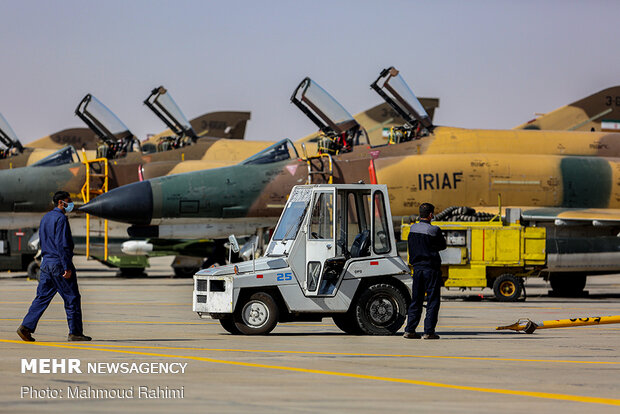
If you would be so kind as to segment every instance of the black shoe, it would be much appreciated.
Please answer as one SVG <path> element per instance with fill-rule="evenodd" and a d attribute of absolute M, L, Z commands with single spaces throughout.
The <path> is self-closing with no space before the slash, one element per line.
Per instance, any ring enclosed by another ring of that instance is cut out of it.
<path fill-rule="evenodd" d="M 434 333 L 430 334 L 425 334 L 423 335 L 423 339 L 440 339 L 440 336 Z"/>
<path fill-rule="evenodd" d="M 24 341 L 30 342 L 34 342 L 36 340 L 31 336 L 31 332 L 29 329 L 22 325 L 20 325 L 16 331 L 20 338 Z"/>
<path fill-rule="evenodd" d="M 91 337 L 81 334 L 79 335 L 69 334 L 67 340 L 70 341 L 91 341 L 92 339 Z"/>
<path fill-rule="evenodd" d="M 403 333 L 403 338 L 408 339 L 420 339 L 421 337 L 418 333 L 414 332 L 407 332 L 405 331 L 404 335 Z"/>

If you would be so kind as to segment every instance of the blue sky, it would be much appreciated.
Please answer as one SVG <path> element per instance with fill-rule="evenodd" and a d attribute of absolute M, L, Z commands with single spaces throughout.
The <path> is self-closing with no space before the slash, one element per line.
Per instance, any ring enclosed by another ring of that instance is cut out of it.
<path fill-rule="evenodd" d="M 384 66 L 396 65 L 417 95 L 438 97 L 442 100 L 435 119 L 438 124 L 467 127 L 510 128 L 532 118 L 535 112 L 545 112 L 620 82 L 620 56 L 617 45 L 620 2 L 610 1 L 362 1 L 159 1 L 155 0 L 57 1 L 0 1 L 0 33 L 1 79 L 0 110 L 24 143 L 68 127 L 84 125 L 72 113 L 85 93 L 93 93 L 122 119 L 139 138 L 165 129 L 161 123 L 142 103 L 152 88 L 164 84 L 189 118 L 214 110 L 252 110 L 246 137 L 252 139 L 298 138 L 316 130 L 311 122 L 288 101 L 293 90 L 305 76 L 311 76 L 354 114 L 381 101 L 368 87 Z"/>

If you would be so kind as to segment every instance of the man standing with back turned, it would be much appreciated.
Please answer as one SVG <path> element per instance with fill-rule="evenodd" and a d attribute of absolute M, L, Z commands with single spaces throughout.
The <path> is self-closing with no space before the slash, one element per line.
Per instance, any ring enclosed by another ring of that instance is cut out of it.
<path fill-rule="evenodd" d="M 34 341 L 31 334 L 35 332 L 37 324 L 42 315 L 57 292 L 61 295 L 64 301 L 69 329 L 68 341 L 90 341 L 91 337 L 83 335 L 81 300 L 77 282 L 76 270 L 72 262 L 74 245 L 68 220 L 65 214 L 72 211 L 74 205 L 68 193 L 64 191 L 57 191 L 53 197 L 55 208 L 42 218 L 39 229 L 39 236 L 42 259 L 39 283 L 36 296 L 24 320 L 17 330 L 18 335 L 25 341 Z"/>
<path fill-rule="evenodd" d="M 424 324 L 424 339 L 440 339 L 435 332 L 440 304 L 440 294 L 442 278 L 441 273 L 441 259 L 438 251 L 446 249 L 446 241 L 439 227 L 431 225 L 430 221 L 434 218 L 434 206 L 429 203 L 422 203 L 419 208 L 420 221 L 411 225 L 408 241 L 409 263 L 414 268 L 412 290 L 412 300 L 408 312 L 408 321 L 403 337 L 409 339 L 418 339 L 422 336 L 415 332 L 421 317 L 423 301 L 426 293 L 427 297 L 427 306 Z"/>

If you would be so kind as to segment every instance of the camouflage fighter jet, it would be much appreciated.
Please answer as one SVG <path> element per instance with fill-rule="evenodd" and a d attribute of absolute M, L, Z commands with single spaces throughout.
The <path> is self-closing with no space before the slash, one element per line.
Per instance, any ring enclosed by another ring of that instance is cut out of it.
<path fill-rule="evenodd" d="M 86 157 L 91 159 L 96 156 L 109 158 L 109 182 L 110 188 L 140 180 L 139 167 L 150 162 L 180 162 L 186 159 L 205 159 L 214 146 L 224 147 L 217 142 L 222 138 L 200 137 L 192 130 L 189 122 L 182 118 L 185 123 L 179 135 L 168 138 L 166 144 L 152 152 L 142 152 L 137 139 L 125 124 L 104 105 L 90 94 L 84 97 L 76 109 L 77 114 L 99 138 L 101 144 L 86 153 Z M 49 210 L 51 197 L 58 188 L 65 188 L 79 204 L 80 192 L 85 181 L 86 169 L 81 154 L 71 146 L 66 146 L 25 168 L 0 171 L 0 211 L 18 213 L 39 213 Z M 200 117 L 200 122 L 219 124 L 225 123 L 217 116 L 224 114 L 231 122 L 227 127 L 211 128 L 217 133 L 229 135 L 233 129 L 243 130 L 250 113 L 244 112 L 220 112 L 207 114 Z M 171 106 L 160 105 L 160 111 L 166 109 L 172 113 L 174 102 L 163 88 L 158 88 L 158 97 L 166 96 L 166 103 Z M 250 145 L 252 153 L 271 144 L 267 143 L 256 146 Z M 187 135 L 191 136 L 192 143 L 186 142 L 177 146 Z M 6 228 L 6 220 L 0 220 L 0 228 Z M 216 152 L 220 157 L 225 151 L 220 150 Z"/>
<path fill-rule="evenodd" d="M 8 169 L 0 172 L 0 211 L 5 212 L 0 217 L 0 240 L 4 246 L 9 246 L 15 263 L 9 268 L 22 269 L 21 252 L 28 250 L 26 240 L 38 226 L 42 212 L 48 211 L 51 207 L 51 195 L 60 188 L 67 189 L 79 205 L 87 170 L 83 159 L 93 159 L 99 155 L 109 159 L 109 183 L 111 188 L 140 179 L 139 167 L 151 161 L 170 160 L 177 164 L 185 159 L 202 158 L 221 137 L 229 137 L 223 141 L 239 140 L 243 138 L 246 123 L 250 116 L 249 112 L 218 112 L 205 114 L 188 122 L 165 89 L 161 87 L 155 89 L 147 99 L 158 116 L 169 113 L 174 114 L 165 119 L 171 123 L 179 122 L 181 129 L 160 134 L 165 137 L 146 144 L 142 148 L 127 127 L 107 108 L 91 95 L 87 95 L 75 111 L 91 129 L 75 128 L 58 133 L 32 143 L 47 148 L 23 148 L 7 122 L 0 116 L 0 142 L 7 146 L 7 151 L 1 154 L 8 156 L 0 161 L 0 165 L 4 162 Z M 109 228 L 111 239 L 116 241 L 110 243 L 111 252 L 120 253 L 120 243 L 127 239 L 126 226 L 111 222 Z M 71 219 L 79 253 L 81 245 L 80 240 L 85 237 L 84 219 Z M 73 146 L 66 146 L 53 150 L 58 143 L 68 143 L 77 144 L 87 151 L 77 152 Z M 269 143 L 257 147 L 250 145 L 252 154 Z M 92 225 L 99 230 L 104 223 L 97 221 Z M 12 243 L 13 234 L 24 234 Z M 202 133 L 194 133 L 194 124 Z M 33 252 L 28 251 L 26 255 L 31 256 Z M 7 268 L 1 262 L 0 268 Z M 95 179 L 101 184 L 101 178 Z"/>
<path fill-rule="evenodd" d="M 484 209 L 496 209 L 499 194 L 504 206 L 522 207 L 524 219 L 552 228 L 548 251 L 556 250 L 561 257 L 555 264 L 560 271 L 583 271 L 575 264 L 587 258 L 591 272 L 620 270 L 619 244 L 616 235 L 620 230 L 620 134 L 588 132 L 480 130 L 436 126 L 395 68 L 383 70 L 372 86 L 406 121 L 404 126 L 390 130 L 390 145 L 375 147 L 355 145 L 364 135 L 359 126 L 340 104 L 310 79 L 304 79 L 291 98 L 320 128 L 323 153 L 313 158 L 301 159 L 290 142 L 283 141 L 237 165 L 152 179 L 113 190 L 81 208 L 91 214 L 132 224 L 130 231 L 135 235 L 156 234 L 179 238 L 181 234 L 169 234 L 169 224 L 185 225 L 187 233 L 193 237 L 221 237 L 226 223 L 242 234 L 248 234 L 253 229 L 241 230 L 242 225 L 272 227 L 291 187 L 302 182 L 358 182 L 385 183 L 390 187 L 391 209 L 396 219 L 412 214 L 422 202 L 430 201 L 440 210 L 456 204 Z M 574 254 L 574 237 L 580 237 L 587 251 Z M 325 161 L 317 168 L 312 161 Z"/>

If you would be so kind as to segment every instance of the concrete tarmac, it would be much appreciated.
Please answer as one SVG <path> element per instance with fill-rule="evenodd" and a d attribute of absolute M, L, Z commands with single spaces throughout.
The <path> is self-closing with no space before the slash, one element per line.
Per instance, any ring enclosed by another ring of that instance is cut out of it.
<path fill-rule="evenodd" d="M 268 413 L 363 412 L 452 412 L 456 413 L 539 412 L 620 412 L 620 324 L 543 330 L 530 334 L 494 330 L 497 326 L 510 324 L 521 318 L 543 320 L 590 316 L 620 315 L 620 275 L 588 278 L 588 297 L 567 299 L 548 296 L 549 285 L 538 279 L 527 281 L 528 298 L 525 302 L 501 303 L 494 301 L 490 289 L 480 293 L 444 292 L 438 329 L 441 340 L 405 340 L 401 336 L 379 337 L 345 335 L 327 318 L 321 323 L 282 323 L 268 336 L 252 337 L 228 335 L 214 320 L 201 320 L 191 310 L 192 279 L 170 279 L 169 259 L 156 259 L 148 278 L 128 279 L 114 277 L 114 271 L 81 259 L 77 263 L 86 334 L 93 337 L 92 343 L 66 342 L 67 326 L 61 298 L 57 296 L 41 319 L 32 343 L 21 342 L 15 332 L 35 295 L 36 283 L 14 274 L 0 274 L 0 412 L 150 412 Z M 22 359 L 78 359 L 83 373 L 22 373 Z M 138 369 L 172 363 L 187 364 L 183 373 L 106 373 L 119 362 Z M 109 398 L 127 393 L 133 389 L 133 398 Z M 88 366 L 97 363 L 97 372 L 87 372 Z"/>

